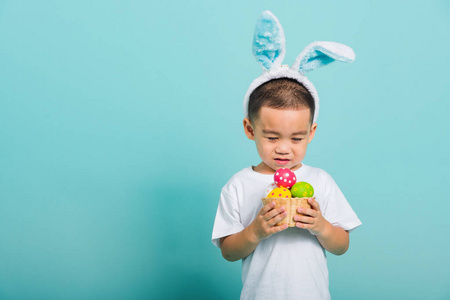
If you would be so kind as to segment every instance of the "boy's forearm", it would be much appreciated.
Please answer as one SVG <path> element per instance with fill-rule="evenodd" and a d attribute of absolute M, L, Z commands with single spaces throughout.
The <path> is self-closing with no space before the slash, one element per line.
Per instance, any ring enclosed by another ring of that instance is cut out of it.
<path fill-rule="evenodd" d="M 336 255 L 341 255 L 345 253 L 348 249 L 349 245 L 349 233 L 340 227 L 334 226 L 327 222 L 326 228 L 321 234 L 317 234 L 316 236 L 321 245 L 328 251 Z"/>
<path fill-rule="evenodd" d="M 250 226 L 240 232 L 223 238 L 221 240 L 221 249 L 223 257 L 229 261 L 236 261 L 246 257 L 252 253 L 260 242 L 252 232 Z"/>

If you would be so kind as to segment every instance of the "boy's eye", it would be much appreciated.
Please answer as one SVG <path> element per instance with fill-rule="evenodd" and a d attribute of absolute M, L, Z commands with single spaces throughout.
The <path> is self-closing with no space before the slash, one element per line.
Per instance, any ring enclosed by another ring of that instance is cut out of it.
<path fill-rule="evenodd" d="M 303 140 L 300 138 L 293 138 L 292 140 L 295 142 L 299 142 Z"/>
<path fill-rule="evenodd" d="M 268 137 L 268 140 L 271 141 L 275 141 L 278 139 L 275 137 Z"/>

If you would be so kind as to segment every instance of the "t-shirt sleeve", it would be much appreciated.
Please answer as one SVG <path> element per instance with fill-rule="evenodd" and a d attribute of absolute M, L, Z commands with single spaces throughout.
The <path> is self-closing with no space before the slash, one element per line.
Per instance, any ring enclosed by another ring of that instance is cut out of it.
<path fill-rule="evenodd" d="M 238 203 L 236 197 L 231 196 L 225 189 L 222 189 L 214 225 L 212 236 L 212 242 L 216 247 L 220 248 L 220 238 L 242 231 L 244 227 L 240 220 L 239 208 Z"/>
<path fill-rule="evenodd" d="M 351 231 L 353 230 L 362 224 L 356 214 L 353 210 L 343 194 L 332 177 L 327 173 L 324 174 L 324 179 L 327 187 L 325 193 L 326 206 L 322 210 L 323 215 L 333 226 L 337 226 L 343 228 L 344 230 Z"/>

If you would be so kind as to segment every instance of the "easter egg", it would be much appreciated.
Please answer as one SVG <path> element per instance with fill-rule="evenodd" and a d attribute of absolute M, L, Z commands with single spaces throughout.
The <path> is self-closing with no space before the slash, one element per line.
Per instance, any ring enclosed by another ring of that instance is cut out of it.
<path fill-rule="evenodd" d="M 291 188 L 296 182 L 296 177 L 294 172 L 287 168 L 280 168 L 275 172 L 274 176 L 274 180 L 276 184 L 280 187 L 282 187 Z"/>
<path fill-rule="evenodd" d="M 266 196 L 269 198 L 292 198 L 291 193 L 288 188 L 282 187 L 278 187 L 274 189 Z"/>
<path fill-rule="evenodd" d="M 270 192 L 274 189 L 278 187 L 276 183 L 272 183 L 266 188 L 265 192 L 265 195 L 268 196 Z"/>
<path fill-rule="evenodd" d="M 305 182 L 299 182 L 295 184 L 294 184 L 291 189 L 292 196 L 296 198 L 309 197 L 313 197 L 314 193 L 314 189 L 313 188 L 309 183 Z"/>

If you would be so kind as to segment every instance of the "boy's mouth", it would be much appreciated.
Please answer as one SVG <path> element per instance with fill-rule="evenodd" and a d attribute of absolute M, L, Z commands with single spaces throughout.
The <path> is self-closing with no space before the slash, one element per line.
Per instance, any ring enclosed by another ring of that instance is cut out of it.
<path fill-rule="evenodd" d="M 289 159 L 285 159 L 277 158 L 274 160 L 278 163 L 276 164 L 283 165 L 284 165 L 290 162 L 290 161 Z"/>

